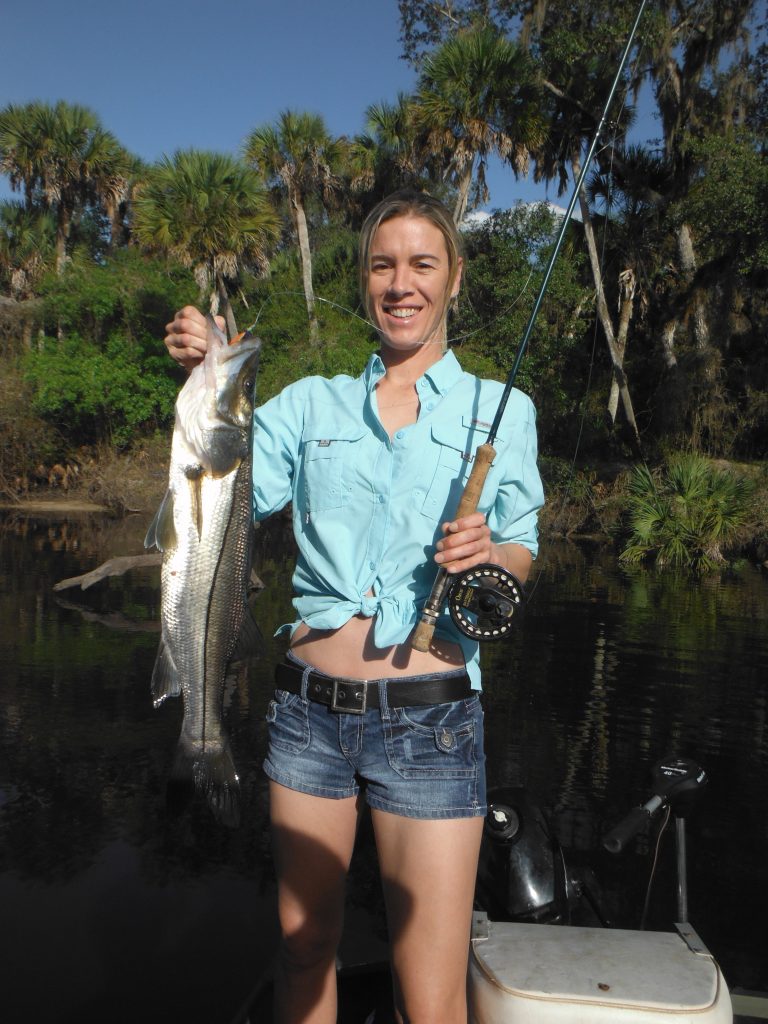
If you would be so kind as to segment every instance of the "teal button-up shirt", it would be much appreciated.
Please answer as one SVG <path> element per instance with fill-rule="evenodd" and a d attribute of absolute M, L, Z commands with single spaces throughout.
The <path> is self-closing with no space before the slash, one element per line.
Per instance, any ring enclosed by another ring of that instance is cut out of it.
<path fill-rule="evenodd" d="M 405 642 L 417 621 L 438 570 L 433 558 L 443 522 L 453 519 L 476 449 L 487 437 L 504 385 L 465 373 L 450 351 L 416 382 L 421 407 L 417 422 L 398 430 L 390 440 L 377 415 L 375 385 L 386 371 L 378 354 L 372 355 L 361 377 L 305 378 L 289 386 L 257 410 L 254 419 L 253 485 L 255 519 L 265 518 L 291 501 L 298 556 L 293 582 L 298 620 L 317 630 L 337 629 L 357 613 L 374 618 L 374 643 L 381 648 Z M 513 390 L 494 445 L 496 453 L 477 508 L 484 513 L 495 543 L 519 543 L 537 554 L 537 512 L 543 503 L 543 491 L 536 464 L 537 451 L 534 406 L 523 393 Z M 446 610 L 435 632 L 462 646 L 473 687 L 480 688 L 478 644 L 457 630 Z"/>

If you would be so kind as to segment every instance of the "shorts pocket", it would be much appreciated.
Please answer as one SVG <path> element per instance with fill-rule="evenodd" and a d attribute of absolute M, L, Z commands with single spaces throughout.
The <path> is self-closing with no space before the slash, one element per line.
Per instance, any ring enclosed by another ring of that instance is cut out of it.
<path fill-rule="evenodd" d="M 266 719 L 269 726 L 269 742 L 278 748 L 289 753 L 298 754 L 306 750 L 310 743 L 310 730 L 308 708 L 308 702 L 298 695 L 282 690 L 276 690 L 273 698 L 268 705 Z"/>
<path fill-rule="evenodd" d="M 384 721 L 385 745 L 388 762 L 393 771 L 405 779 L 466 779 L 475 777 L 478 766 L 478 750 L 482 751 L 482 710 L 478 696 L 459 701 L 420 707 L 394 708 L 390 710 L 390 717 Z"/>

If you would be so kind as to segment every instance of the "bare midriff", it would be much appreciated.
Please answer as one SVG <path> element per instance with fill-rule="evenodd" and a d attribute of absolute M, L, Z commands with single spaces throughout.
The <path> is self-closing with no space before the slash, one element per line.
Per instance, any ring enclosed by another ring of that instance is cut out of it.
<path fill-rule="evenodd" d="M 412 649 L 409 642 L 381 649 L 375 647 L 373 638 L 374 620 L 359 615 L 352 618 L 337 630 L 329 631 L 314 630 L 301 623 L 294 635 L 291 646 L 297 656 L 320 671 L 331 676 L 358 679 L 377 679 L 390 677 L 418 675 L 444 671 L 451 671 L 465 665 L 460 647 L 448 641 L 434 639 L 428 652 L 419 652 Z"/>

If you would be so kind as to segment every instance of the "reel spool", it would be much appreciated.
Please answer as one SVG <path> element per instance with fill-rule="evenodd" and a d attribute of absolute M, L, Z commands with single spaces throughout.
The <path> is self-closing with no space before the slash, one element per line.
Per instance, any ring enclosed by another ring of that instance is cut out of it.
<path fill-rule="evenodd" d="M 524 595 L 521 583 L 509 572 L 494 564 L 487 563 L 475 567 L 457 577 L 451 586 L 448 595 L 449 612 L 458 629 L 466 636 L 481 642 L 502 639 L 507 635 L 512 627 L 514 615 L 522 610 Z"/>

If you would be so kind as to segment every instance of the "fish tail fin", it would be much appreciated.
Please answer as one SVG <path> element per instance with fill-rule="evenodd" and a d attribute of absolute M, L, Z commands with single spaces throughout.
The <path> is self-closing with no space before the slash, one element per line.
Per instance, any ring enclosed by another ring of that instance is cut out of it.
<path fill-rule="evenodd" d="M 159 707 L 167 697 L 175 697 L 181 693 L 180 675 L 171 655 L 165 642 L 161 639 L 151 681 L 151 691 L 155 708 Z"/>
<path fill-rule="evenodd" d="M 240 824 L 240 787 L 239 780 L 228 743 L 219 749 L 210 753 L 207 749 L 194 765 L 195 786 L 204 793 L 208 804 L 217 821 L 230 828 L 237 828 Z"/>
<path fill-rule="evenodd" d="M 232 828 L 238 827 L 240 823 L 240 785 L 229 743 L 224 736 L 213 742 L 205 742 L 191 739 L 182 731 L 170 775 L 169 789 L 183 797 L 193 788 L 204 795 L 211 811 L 218 822 Z"/>

